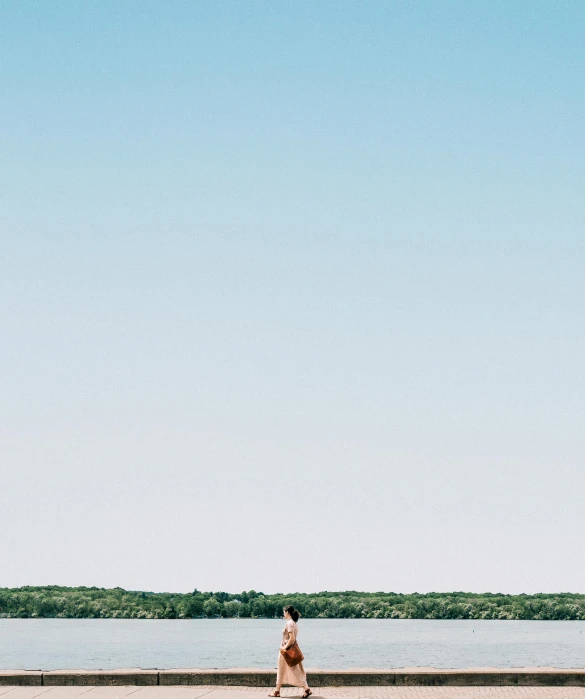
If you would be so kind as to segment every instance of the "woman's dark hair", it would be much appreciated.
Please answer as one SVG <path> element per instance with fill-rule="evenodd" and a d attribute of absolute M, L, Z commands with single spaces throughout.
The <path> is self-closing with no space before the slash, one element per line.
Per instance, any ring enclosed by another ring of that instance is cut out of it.
<path fill-rule="evenodd" d="M 297 622 L 300 616 L 299 610 L 295 610 L 294 606 L 290 605 L 284 607 L 284 611 L 288 613 L 290 615 L 294 622 Z"/>

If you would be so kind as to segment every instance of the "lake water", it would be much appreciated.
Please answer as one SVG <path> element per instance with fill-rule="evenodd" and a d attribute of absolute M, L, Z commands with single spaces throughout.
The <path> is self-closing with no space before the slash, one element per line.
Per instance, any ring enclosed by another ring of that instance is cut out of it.
<path fill-rule="evenodd" d="M 275 668 L 283 621 L 270 619 L 182 620 L 132 620 L 0 619 L 0 669 L 104 669 L 137 667 L 166 669 L 175 668 Z M 585 621 L 367 620 L 324 620 L 304 619 L 299 623 L 299 641 L 306 658 L 305 667 L 327 669 L 424 667 L 446 668 L 551 666 L 561 668 L 585 668 Z"/>

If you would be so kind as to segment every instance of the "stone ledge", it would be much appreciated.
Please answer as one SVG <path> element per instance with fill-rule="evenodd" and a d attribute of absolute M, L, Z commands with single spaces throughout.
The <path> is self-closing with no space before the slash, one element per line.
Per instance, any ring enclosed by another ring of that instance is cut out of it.
<path fill-rule="evenodd" d="M 213 685 L 236 686 L 261 686 L 270 687 L 276 683 L 276 670 L 257 670 L 241 669 L 219 670 L 160 670 L 159 675 L 159 685 Z"/>
<path fill-rule="evenodd" d="M 565 670 L 553 668 L 521 668 L 515 669 L 477 668 L 462 670 L 439 670 L 431 668 L 404 668 L 388 670 L 362 669 L 338 671 L 329 671 L 314 669 L 307 670 L 309 684 L 314 687 L 377 686 L 561 686 L 585 687 L 585 669 Z M 182 669 L 162 670 L 123 669 L 117 670 L 59 670 L 47 672 L 35 671 L 0 671 L 0 685 L 91 686 L 121 686 L 125 685 L 146 686 L 161 685 L 166 686 L 195 685 L 265 687 L 275 686 L 276 671 L 242 668 L 225 670 Z"/>
<path fill-rule="evenodd" d="M 381 671 L 371 670 L 329 672 L 325 671 L 307 672 L 309 683 L 317 687 L 332 686 L 498 686 L 585 686 L 585 670 L 561 670 L 551 669 L 543 670 L 537 669 L 529 671 L 522 669 L 502 670 L 504 669 L 484 669 L 454 670 L 419 669 Z"/>
<path fill-rule="evenodd" d="M 42 685 L 42 676 L 44 674 L 40 671 L 12 671 L 0 670 L 0 686 L 38 686 Z"/>
<path fill-rule="evenodd" d="M 89 685 L 104 686 L 115 686 L 130 685 L 145 686 L 158 685 L 158 670 L 129 669 L 127 670 L 63 670 L 43 672 L 43 684 L 50 686 L 84 686 Z"/>

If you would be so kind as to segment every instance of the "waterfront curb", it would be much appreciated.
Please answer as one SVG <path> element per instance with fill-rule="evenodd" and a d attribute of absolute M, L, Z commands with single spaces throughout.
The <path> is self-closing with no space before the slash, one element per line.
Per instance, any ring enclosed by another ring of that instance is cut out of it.
<path fill-rule="evenodd" d="M 121 686 L 125 685 L 150 686 L 159 685 L 159 672 L 155 670 L 115 670 L 105 671 L 101 670 L 91 671 L 52 671 L 43 673 L 43 685 L 58 686 Z"/>
<path fill-rule="evenodd" d="M 0 686 L 42 686 L 43 673 L 40 671 L 8 671 L 0 670 Z"/>
<path fill-rule="evenodd" d="M 382 686 L 562 686 L 585 687 L 585 670 L 545 669 L 505 669 L 433 670 L 435 669 L 334 671 L 307 670 L 308 683 L 314 687 Z M 122 669 L 118 670 L 61 670 L 44 672 L 40 671 L 0 671 L 0 686 L 183 686 L 204 685 L 211 686 L 272 687 L 276 681 L 276 672 L 272 670 L 243 669 L 215 670 L 184 669 L 164 670 Z"/>
<path fill-rule="evenodd" d="M 214 685 L 267 687 L 274 686 L 276 682 L 276 670 L 244 670 L 233 669 L 231 670 L 160 670 L 159 675 L 159 684 L 164 686 L 175 685 Z"/>

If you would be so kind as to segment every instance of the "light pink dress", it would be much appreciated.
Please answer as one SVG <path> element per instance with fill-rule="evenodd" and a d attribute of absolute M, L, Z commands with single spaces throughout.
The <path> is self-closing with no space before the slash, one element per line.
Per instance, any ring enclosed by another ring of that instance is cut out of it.
<path fill-rule="evenodd" d="M 277 670 L 277 685 L 289 685 L 306 688 L 307 684 L 306 674 L 302 662 L 290 668 L 279 651 Z M 286 646 L 293 632 L 298 641 L 298 626 L 296 622 L 288 620 L 283 630 L 283 637 L 281 647 Z"/>

